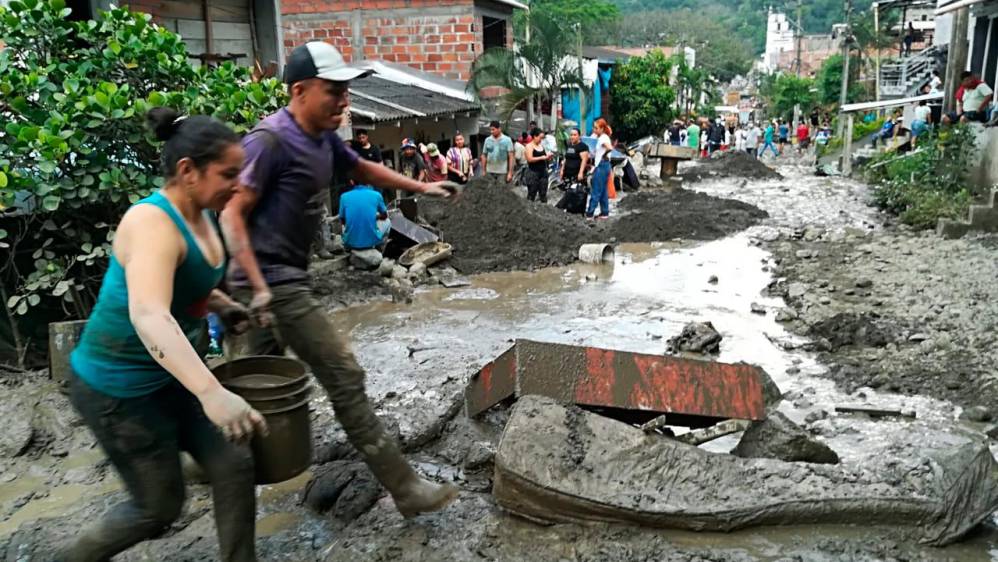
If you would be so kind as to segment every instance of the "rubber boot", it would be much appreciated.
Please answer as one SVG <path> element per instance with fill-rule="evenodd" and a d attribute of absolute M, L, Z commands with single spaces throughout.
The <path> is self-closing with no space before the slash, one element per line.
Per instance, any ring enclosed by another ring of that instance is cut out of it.
<path fill-rule="evenodd" d="M 367 445 L 361 451 L 369 467 L 381 483 L 391 494 L 398 510 L 407 519 L 422 513 L 438 511 L 444 508 L 457 498 L 458 488 L 450 484 L 437 484 L 420 477 L 405 459 L 394 442 L 382 437 L 377 446 Z"/>

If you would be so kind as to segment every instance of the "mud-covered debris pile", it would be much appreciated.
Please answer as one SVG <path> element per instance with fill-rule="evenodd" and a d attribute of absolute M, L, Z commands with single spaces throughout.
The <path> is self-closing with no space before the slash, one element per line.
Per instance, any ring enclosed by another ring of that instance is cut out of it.
<path fill-rule="evenodd" d="M 619 242 L 641 242 L 664 241 L 675 239 L 714 240 L 748 228 L 769 215 L 753 205 L 738 201 L 719 198 L 693 191 L 678 189 L 671 192 L 641 192 L 627 195 L 620 203 L 621 214 L 618 220 L 609 224 L 610 235 Z"/>
<path fill-rule="evenodd" d="M 680 334 L 668 340 L 668 347 L 670 351 L 677 352 L 681 351 L 697 353 L 716 354 L 720 352 L 720 344 L 723 337 L 710 322 L 691 322 L 685 326 Z"/>
<path fill-rule="evenodd" d="M 486 178 L 471 181 L 460 200 L 456 202 L 422 199 L 420 203 L 420 217 L 440 231 L 443 239 L 454 247 L 450 264 L 462 273 L 469 274 L 493 271 L 524 270 L 571 263 L 576 260 L 579 245 L 600 242 L 643 242 L 666 241 L 678 238 L 705 240 L 717 239 L 748 227 L 767 214 L 752 205 L 684 190 L 667 193 L 633 193 L 625 196 L 609 221 L 586 223 L 581 216 L 567 214 L 550 205 L 529 202 L 505 185 Z"/>
<path fill-rule="evenodd" d="M 761 180 L 776 179 L 782 179 L 782 175 L 766 165 L 758 159 L 754 158 L 742 151 L 731 150 L 719 154 L 707 159 L 699 161 L 698 165 L 688 169 L 679 175 L 687 182 L 694 182 L 719 178 L 741 178 Z"/>
<path fill-rule="evenodd" d="M 424 199 L 420 200 L 420 217 L 441 231 L 442 239 L 453 246 L 452 266 L 464 273 L 527 269 L 566 264 L 574 261 L 579 245 L 600 239 L 578 216 L 569 216 L 554 207 L 528 202 L 502 184 L 484 178 L 471 181 L 460 200 L 454 203 Z"/>

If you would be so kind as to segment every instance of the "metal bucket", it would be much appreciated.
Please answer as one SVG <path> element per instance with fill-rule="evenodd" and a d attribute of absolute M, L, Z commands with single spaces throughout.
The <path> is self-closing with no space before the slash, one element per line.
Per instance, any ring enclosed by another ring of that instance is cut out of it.
<path fill-rule="evenodd" d="M 265 417 L 269 430 L 268 436 L 254 435 L 251 446 L 254 458 L 255 478 L 256 484 L 270 484 L 284 481 L 298 476 L 310 466 L 312 461 L 312 441 L 308 403 L 308 393 L 306 389 L 301 400 L 294 404 L 270 410 L 262 409 L 257 410 Z"/>
<path fill-rule="evenodd" d="M 596 264 L 613 263 L 614 257 L 614 248 L 609 244 L 583 244 L 579 250 L 579 260 L 585 263 Z"/>

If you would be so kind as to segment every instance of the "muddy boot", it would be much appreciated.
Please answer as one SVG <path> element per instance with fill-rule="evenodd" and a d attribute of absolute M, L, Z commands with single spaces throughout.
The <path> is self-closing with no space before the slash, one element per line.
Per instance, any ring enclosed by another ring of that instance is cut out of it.
<path fill-rule="evenodd" d="M 457 498 L 458 488 L 451 484 L 436 484 L 420 477 L 405 459 L 394 442 L 382 437 L 378 447 L 370 445 L 363 447 L 362 454 L 369 467 L 381 483 L 391 494 L 398 510 L 407 519 L 419 514 L 441 510 Z"/>

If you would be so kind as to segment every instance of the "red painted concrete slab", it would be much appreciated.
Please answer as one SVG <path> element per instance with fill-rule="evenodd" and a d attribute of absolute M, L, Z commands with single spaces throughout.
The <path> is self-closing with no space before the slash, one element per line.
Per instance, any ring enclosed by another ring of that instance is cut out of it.
<path fill-rule="evenodd" d="M 766 417 L 760 367 L 744 364 L 735 364 L 570 345 L 517 340 L 515 346 L 487 366 L 473 378 L 466 392 L 468 415 L 473 416 L 514 395 L 537 394 L 550 397 L 565 403 L 706 418 L 760 420 Z"/>

